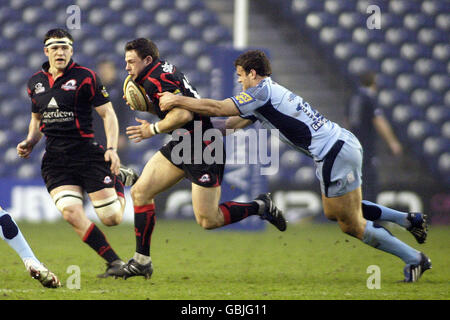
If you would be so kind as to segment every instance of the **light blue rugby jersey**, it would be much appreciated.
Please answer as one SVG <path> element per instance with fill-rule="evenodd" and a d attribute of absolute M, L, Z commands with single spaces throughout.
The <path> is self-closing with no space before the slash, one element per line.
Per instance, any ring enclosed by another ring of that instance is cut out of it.
<path fill-rule="evenodd" d="M 299 151 L 303 152 L 316 160 L 322 160 L 339 137 L 341 133 L 342 129 L 339 125 L 323 117 L 318 111 L 314 109 L 301 97 L 293 93 L 286 88 L 273 81 L 269 76 L 255 86 L 231 98 L 239 110 L 243 118 L 247 118 L 253 116 L 260 120 L 263 126 L 268 129 L 279 129 L 280 139 Z"/>

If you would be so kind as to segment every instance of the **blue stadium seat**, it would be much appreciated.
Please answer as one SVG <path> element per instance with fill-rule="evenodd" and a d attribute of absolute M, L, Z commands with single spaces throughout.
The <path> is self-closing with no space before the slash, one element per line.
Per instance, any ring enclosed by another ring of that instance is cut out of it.
<path fill-rule="evenodd" d="M 426 120 L 432 123 L 439 125 L 446 121 L 448 119 L 450 119 L 450 108 L 447 107 L 443 105 L 430 105 L 426 110 Z"/>
<path fill-rule="evenodd" d="M 169 38 L 175 41 L 180 42 L 191 39 L 201 39 L 202 33 L 201 35 L 201 31 L 197 28 L 191 25 L 187 24 L 178 24 L 171 27 L 170 26 L 169 33 Z"/>
<path fill-rule="evenodd" d="M 206 53 L 210 48 L 211 47 L 202 41 L 197 39 L 193 39 L 195 40 L 188 40 L 184 41 L 182 49 L 183 54 L 188 56 L 191 57 L 195 57 Z"/>
<path fill-rule="evenodd" d="M 94 9 L 101 9 L 105 8 L 105 9 L 109 10 L 109 5 L 110 1 L 108 0 L 98 0 L 94 1 L 84 0 L 78 0 L 77 3 L 77 4 L 83 12 L 88 12 Z"/>
<path fill-rule="evenodd" d="M 62 8 L 66 8 L 70 6 L 75 4 L 75 1 L 71 0 L 44 0 L 42 6 L 43 8 L 47 10 L 52 11 Z M 78 3 L 77 5 L 79 5 L 79 0 Z"/>
<path fill-rule="evenodd" d="M 388 109 L 393 107 L 391 106 L 393 106 L 401 104 L 405 104 L 409 102 L 409 95 L 403 92 L 393 89 L 384 89 L 379 92 L 377 99 L 378 97 L 378 102 L 380 106 Z"/>
<path fill-rule="evenodd" d="M 293 0 L 291 4 L 291 9 L 293 13 L 294 14 L 301 15 L 305 15 L 311 12 L 316 12 L 325 10 L 324 9 L 324 1 L 320 0 Z"/>
<path fill-rule="evenodd" d="M 404 16 L 403 23 L 405 28 L 408 29 L 416 31 L 420 29 L 425 27 L 429 28 L 434 26 L 434 23 L 433 18 L 425 14 L 421 13 L 416 13 L 414 14 L 408 14 Z"/>
<path fill-rule="evenodd" d="M 408 13 L 415 12 L 420 12 L 421 8 L 420 6 L 420 2 L 407 0 L 393 0 L 389 1 L 389 11 L 398 15 L 404 15 Z"/>
<path fill-rule="evenodd" d="M 88 56 L 94 56 L 102 54 L 106 54 L 114 51 L 114 44 L 109 41 L 104 40 L 100 38 L 96 39 L 88 39 L 83 42 L 82 47 L 82 53 Z"/>
<path fill-rule="evenodd" d="M 392 28 L 388 30 L 387 30 L 385 34 L 385 38 L 387 42 L 393 44 L 398 45 L 402 44 L 406 42 L 415 42 L 416 40 L 416 34 L 414 31 L 405 29 L 403 28 Z"/>
<path fill-rule="evenodd" d="M 380 30 L 372 30 L 368 29 L 365 27 L 359 27 L 355 29 L 354 28 L 352 37 L 353 41 L 362 44 L 366 45 L 367 44 L 382 41 L 384 37 L 383 32 Z"/>
<path fill-rule="evenodd" d="M 449 41 L 448 31 L 444 31 L 434 28 L 422 28 L 417 35 L 418 42 L 426 45 L 431 46 L 437 43 L 444 42 L 444 43 Z"/>
<path fill-rule="evenodd" d="M 448 141 L 450 138 L 450 121 L 448 117 L 445 122 L 442 124 L 441 129 L 442 136 L 446 138 Z"/>
<path fill-rule="evenodd" d="M 306 26 L 311 29 L 313 30 L 320 31 L 320 29 L 326 26 L 333 26 L 337 24 L 337 16 L 334 15 L 326 12 L 313 12 L 309 14 L 308 14 L 306 18 Z"/>
<path fill-rule="evenodd" d="M 411 94 L 411 102 L 415 105 L 425 109 L 427 107 L 437 102 L 437 97 L 431 90 L 423 88 L 418 88 L 414 90 L 413 90 Z"/>
<path fill-rule="evenodd" d="M 188 17 L 188 23 L 198 28 L 204 28 L 208 26 L 214 25 L 218 23 L 216 16 L 207 10 L 198 10 L 191 12 Z"/>
<path fill-rule="evenodd" d="M 352 0 L 343 1 L 337 0 L 326 0 L 324 4 L 324 11 L 335 15 L 341 13 L 345 11 L 355 11 L 356 1 Z"/>
<path fill-rule="evenodd" d="M 445 69 L 445 65 L 439 61 L 431 59 L 423 58 L 417 60 L 414 64 L 414 71 L 419 74 L 423 76 L 429 76 L 434 73 L 439 73 L 444 71 Z"/>
<path fill-rule="evenodd" d="M 449 43 L 439 43 L 435 45 L 434 46 L 432 52 L 432 57 L 435 59 L 437 59 L 444 62 L 448 61 L 450 58 L 450 46 L 447 44 Z"/>
<path fill-rule="evenodd" d="M 367 56 L 375 60 L 381 60 L 386 58 L 390 58 L 398 56 L 398 47 L 390 44 L 384 43 L 371 43 L 367 48 Z"/>
<path fill-rule="evenodd" d="M 361 57 L 365 55 L 365 47 L 364 47 L 353 42 L 347 42 L 343 43 L 339 43 L 335 46 L 334 53 L 335 57 L 341 60 L 348 60 L 351 58 L 357 57 Z"/>
<path fill-rule="evenodd" d="M 403 73 L 398 76 L 396 82 L 396 87 L 403 91 L 408 92 L 410 92 L 418 88 L 426 88 L 427 86 L 427 82 L 425 78 L 416 74 L 412 73 Z"/>
<path fill-rule="evenodd" d="M 112 10 L 107 7 L 97 7 L 99 8 L 94 8 L 88 12 L 88 22 L 93 25 L 97 26 L 101 26 L 106 24 L 108 23 L 112 23 L 116 22 L 119 23 L 121 19 L 120 20 L 121 15 L 120 13 Z"/>
<path fill-rule="evenodd" d="M 158 10 L 155 15 L 155 21 L 159 24 L 165 27 L 169 27 L 173 25 L 173 24 L 177 24 L 186 23 L 187 21 L 187 14 L 182 12 L 177 11 L 172 9 L 165 9 L 161 10 Z"/>
<path fill-rule="evenodd" d="M 113 0 L 109 2 L 108 7 L 113 10 L 123 12 L 128 9 L 140 8 L 141 6 L 141 2 L 143 1 L 135 0 Z"/>
<path fill-rule="evenodd" d="M 441 12 L 448 12 L 450 8 L 448 2 L 443 1 L 439 0 L 426 0 L 422 2 L 421 9 L 422 12 L 430 16 L 434 16 L 440 13 Z"/>
<path fill-rule="evenodd" d="M 378 73 L 376 76 L 377 87 L 379 90 L 389 88 L 395 87 L 395 77 L 382 73 Z"/>
<path fill-rule="evenodd" d="M 360 13 L 356 12 L 344 12 L 339 15 L 338 22 L 339 26 L 346 29 L 352 30 L 358 26 L 364 25 L 366 22 L 367 17 L 364 15 Z"/>
<path fill-rule="evenodd" d="M 413 71 L 413 67 L 411 63 L 409 61 L 398 58 L 387 58 L 382 61 L 381 66 L 381 70 L 385 73 L 391 75 L 397 75 L 401 73 L 409 73 Z"/>
<path fill-rule="evenodd" d="M 148 24 L 136 27 L 136 38 L 142 37 L 143 38 L 147 38 L 152 40 L 155 41 L 163 40 L 168 38 L 168 30 L 167 28 L 155 23 L 151 24 Z"/>
<path fill-rule="evenodd" d="M 22 19 L 23 22 L 29 24 L 35 24 L 41 21 L 45 20 L 46 16 L 48 16 L 48 11 L 42 8 L 38 7 L 27 7 L 27 8 L 23 10 Z"/>
<path fill-rule="evenodd" d="M 426 155 L 434 157 L 450 151 L 450 139 L 439 136 L 430 136 L 426 138 L 425 139 L 423 143 L 423 149 Z"/>
<path fill-rule="evenodd" d="M 14 21 L 16 22 L 10 22 L 4 25 L 2 29 L 2 34 L 4 38 L 11 39 L 17 39 L 24 35 L 29 35 L 33 33 L 34 29 L 35 28 L 31 25 L 26 24 L 19 21 Z"/>
<path fill-rule="evenodd" d="M 190 12 L 193 11 L 200 10 L 204 8 L 204 4 L 203 4 L 202 0 L 175 0 L 175 8 L 180 11 Z"/>
<path fill-rule="evenodd" d="M 447 9 L 447 11 L 445 11 L 437 16 L 436 18 L 436 22 L 435 23 L 437 28 L 442 32 L 447 32 L 447 34 L 450 30 L 450 21 L 449 23 L 450 17 L 450 4 Z"/>
<path fill-rule="evenodd" d="M 361 57 L 355 57 L 350 60 L 347 68 L 348 72 L 352 75 L 357 75 L 365 71 L 369 70 L 373 70 L 374 72 L 378 72 L 380 69 L 380 63 L 377 61 L 369 58 Z"/>
<path fill-rule="evenodd" d="M 19 87 L 23 87 L 26 83 L 28 79 L 35 71 L 23 66 L 18 66 L 13 68 L 8 72 L 6 80 L 9 83 Z"/>
<path fill-rule="evenodd" d="M 80 41 L 83 41 L 90 38 L 95 39 L 101 38 L 102 36 L 102 30 L 101 26 L 93 25 L 89 23 L 84 23 L 82 28 L 78 29 L 71 30 L 70 32 L 74 39 L 74 46 L 77 46 Z"/>
<path fill-rule="evenodd" d="M 115 23 L 111 23 L 109 24 L 105 24 L 102 28 L 102 34 L 101 38 L 107 41 L 116 41 L 121 38 L 130 38 L 130 41 L 134 34 L 134 28 L 123 25 L 119 25 Z"/>
<path fill-rule="evenodd" d="M 400 56 L 404 59 L 411 60 L 409 61 L 414 61 L 422 57 L 429 57 L 431 56 L 431 52 L 429 47 L 418 43 L 406 43 L 400 46 Z"/>
<path fill-rule="evenodd" d="M 449 91 L 450 91 L 450 78 L 449 74 L 441 73 L 443 74 L 434 74 L 430 76 L 429 81 L 429 87 L 434 91 L 443 93 Z"/>
<path fill-rule="evenodd" d="M 150 12 L 155 12 L 161 9 L 169 9 L 174 7 L 174 0 L 147 0 L 142 2 L 142 8 Z"/>
<path fill-rule="evenodd" d="M 0 52 L 0 70 L 8 70 L 12 67 L 10 66 L 20 65 L 24 65 L 26 64 L 26 60 L 24 56 L 23 55 L 19 55 L 11 51 L 9 52 Z"/>
<path fill-rule="evenodd" d="M 323 27 L 319 33 L 319 37 L 322 42 L 328 45 L 332 45 L 337 43 L 338 42 L 346 42 L 351 41 L 351 32 L 341 28 L 335 27 Z"/>
<path fill-rule="evenodd" d="M 140 25 L 147 25 L 152 21 L 154 20 L 154 14 L 151 12 L 140 9 L 128 9 L 123 13 L 122 18 L 122 23 L 127 26 L 132 27 L 136 27 Z"/>
<path fill-rule="evenodd" d="M 14 9 L 22 10 L 28 7 L 33 6 L 33 5 L 35 1 L 31 0 L 26 0 L 14 1 L 15 0 L 11 1 L 10 2 L 9 6 Z"/>
<path fill-rule="evenodd" d="M 220 25 L 205 29 L 202 34 L 202 37 L 205 42 L 209 44 L 219 44 L 222 42 L 230 39 L 230 33 L 228 29 Z"/>
<path fill-rule="evenodd" d="M 413 120 L 408 124 L 407 129 L 407 134 L 410 139 L 414 141 L 423 141 L 426 137 L 438 134 L 438 132 L 437 128 L 428 122 L 423 120 Z"/>
<path fill-rule="evenodd" d="M 28 55 L 35 52 L 41 52 L 44 46 L 43 41 L 43 39 L 39 39 L 35 37 L 24 37 L 20 41 L 16 41 L 15 44 L 15 52 L 18 54 L 24 55 Z M 5 41 L 3 42 L 7 42 L 9 41 Z"/>

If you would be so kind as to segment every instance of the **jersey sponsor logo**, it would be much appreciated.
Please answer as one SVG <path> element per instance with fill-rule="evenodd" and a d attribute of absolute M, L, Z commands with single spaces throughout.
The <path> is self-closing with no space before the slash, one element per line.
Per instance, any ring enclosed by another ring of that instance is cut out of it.
<path fill-rule="evenodd" d="M 166 62 L 161 66 L 164 72 L 169 73 L 173 73 L 174 67 L 173 65 L 168 63 L 169 62 Z"/>
<path fill-rule="evenodd" d="M 41 93 L 45 91 L 45 88 L 41 82 L 38 82 L 35 86 L 35 90 L 34 88 L 35 94 L 37 94 Z"/>
<path fill-rule="evenodd" d="M 243 92 L 238 95 L 234 96 L 235 101 L 241 106 L 249 103 L 255 100 L 255 98 L 249 94 L 245 92 Z"/>
<path fill-rule="evenodd" d="M 42 122 L 43 123 L 47 123 L 64 122 L 73 121 L 74 119 L 74 113 L 71 111 L 62 111 L 60 110 L 55 98 L 53 96 L 47 106 L 48 111 L 43 112 L 42 117 L 43 115 Z"/>
<path fill-rule="evenodd" d="M 61 86 L 62 89 L 66 91 L 75 90 L 76 90 L 77 87 L 76 86 L 77 81 L 75 79 L 71 79 L 69 80 Z"/>
<path fill-rule="evenodd" d="M 316 110 L 311 107 L 308 102 L 304 101 L 303 101 L 298 104 L 296 109 L 297 111 L 301 111 L 312 121 L 311 125 L 310 125 L 312 129 L 316 131 L 320 129 L 324 124 L 328 122 L 328 119 L 327 119 L 323 116 Z"/>
<path fill-rule="evenodd" d="M 210 182 L 210 176 L 209 174 L 205 174 L 201 176 L 198 180 L 198 181 L 203 183 L 208 182 Z"/>
<path fill-rule="evenodd" d="M 101 92 L 104 97 L 107 98 L 109 97 L 109 95 L 108 91 L 107 91 L 105 86 L 102 86 Z"/>

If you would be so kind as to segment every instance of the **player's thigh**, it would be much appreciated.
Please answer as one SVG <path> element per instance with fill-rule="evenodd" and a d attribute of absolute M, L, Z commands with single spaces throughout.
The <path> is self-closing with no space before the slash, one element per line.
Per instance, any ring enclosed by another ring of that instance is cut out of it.
<path fill-rule="evenodd" d="M 178 182 L 185 177 L 185 172 L 173 164 L 158 151 L 148 162 L 145 166 L 140 176 L 132 188 L 133 201 L 145 201 L 153 199 L 154 196 L 166 190 Z M 139 205 L 136 202 L 135 205 Z"/>
<path fill-rule="evenodd" d="M 192 183 L 192 200 L 193 208 L 195 215 L 197 219 L 202 218 L 215 217 L 218 211 L 218 207 L 221 195 L 221 186 L 213 187 L 204 187 L 194 183 Z"/>

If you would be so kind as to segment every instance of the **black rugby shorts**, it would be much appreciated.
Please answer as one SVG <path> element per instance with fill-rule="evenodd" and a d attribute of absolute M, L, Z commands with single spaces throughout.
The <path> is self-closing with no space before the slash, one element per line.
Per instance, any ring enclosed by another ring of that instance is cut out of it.
<path fill-rule="evenodd" d="M 104 149 L 95 143 L 91 143 L 73 152 L 57 152 L 59 153 L 46 152 L 43 158 L 41 168 L 41 173 L 47 188 L 49 192 L 57 187 L 65 185 L 76 185 L 81 187 L 85 192 L 90 193 L 106 188 L 114 188 L 116 176 L 110 171 L 110 162 L 105 162 L 104 157 Z"/>

